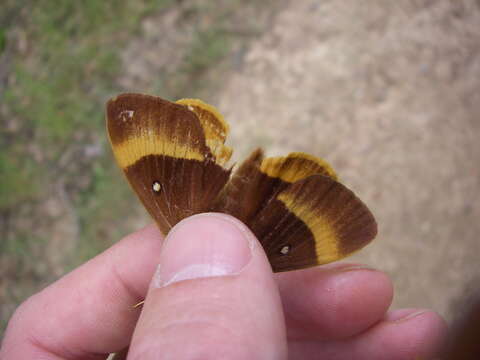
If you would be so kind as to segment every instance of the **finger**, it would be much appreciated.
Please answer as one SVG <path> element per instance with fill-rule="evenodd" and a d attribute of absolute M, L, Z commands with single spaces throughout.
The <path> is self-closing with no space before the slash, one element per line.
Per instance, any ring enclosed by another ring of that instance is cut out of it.
<path fill-rule="evenodd" d="M 349 339 L 337 341 L 316 341 L 308 340 L 289 343 L 290 359 L 295 360 L 324 359 L 348 360 L 352 359 L 361 360 L 398 360 L 431 359 L 439 355 L 443 350 L 447 333 L 447 328 L 443 319 L 437 314 L 431 311 L 414 309 L 404 309 L 389 313 L 384 320 L 365 332 Z"/>
<path fill-rule="evenodd" d="M 249 230 L 237 220 L 229 216 L 220 214 L 202 214 L 187 219 L 181 222 L 169 233 L 160 257 L 160 266 L 155 275 L 133 337 L 128 359 L 282 359 L 286 358 L 286 344 L 284 322 L 279 294 L 267 259 L 260 245 Z"/>
<path fill-rule="evenodd" d="M 127 346 L 141 309 L 132 309 L 133 305 L 145 297 L 149 283 L 157 263 L 163 239 L 156 227 L 150 226 L 140 231 L 134 233 L 29 299 L 19 307 L 10 321 L 0 353 L 0 359 L 28 359 L 32 358 L 53 359 L 61 358 L 76 359 L 104 358 L 103 354 L 119 350 Z"/>
<path fill-rule="evenodd" d="M 360 333 L 382 319 L 391 304 L 393 296 L 393 288 L 389 277 L 385 274 L 363 265 L 343 264 L 332 264 L 332 265 L 292 272 L 277 274 L 277 281 L 279 285 L 287 326 L 288 339 L 316 340 L 321 339 L 341 339 Z"/>

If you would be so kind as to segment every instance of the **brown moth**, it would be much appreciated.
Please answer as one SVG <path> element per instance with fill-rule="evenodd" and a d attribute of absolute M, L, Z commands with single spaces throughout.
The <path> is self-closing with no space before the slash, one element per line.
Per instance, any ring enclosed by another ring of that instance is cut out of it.
<path fill-rule="evenodd" d="M 173 226 L 181 220 L 191 215 L 204 212 L 221 212 L 233 215 L 245 223 L 259 239 L 275 272 L 294 270 L 331 262 L 346 257 L 366 245 L 377 235 L 377 225 L 372 214 L 366 206 L 354 193 L 339 182 L 333 168 L 323 160 L 304 153 L 292 153 L 285 157 L 264 157 L 262 149 L 257 149 L 234 171 L 227 165 L 233 150 L 224 144 L 230 128 L 218 111 L 212 106 L 195 99 L 183 99 L 172 103 L 157 97 L 140 94 L 121 94 L 107 103 L 107 128 L 114 155 L 132 187 L 165 236 Z"/>

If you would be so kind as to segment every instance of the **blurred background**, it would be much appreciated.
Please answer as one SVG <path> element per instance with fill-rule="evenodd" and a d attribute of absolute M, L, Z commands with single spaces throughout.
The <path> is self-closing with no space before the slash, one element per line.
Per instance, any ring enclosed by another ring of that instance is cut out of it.
<path fill-rule="evenodd" d="M 183 97 L 198 97 L 218 107 L 232 127 L 229 142 L 235 149 L 234 160 L 240 159 L 257 146 L 263 146 L 269 156 L 302 150 L 327 159 L 339 173 L 340 179 L 370 206 L 380 225 L 378 239 L 352 259 L 381 269 L 392 276 L 396 289 L 393 307 L 431 307 L 452 322 L 459 316 L 467 300 L 477 290 L 480 277 L 480 117 L 480 2 L 475 0 L 404 0 L 400 1 L 286 0 L 151 0 L 69 1 L 1 0 L 0 11 L 0 337 L 13 311 L 21 301 L 104 249 L 128 233 L 151 221 L 132 193 L 112 157 L 104 127 L 104 105 L 107 99 L 123 91 L 153 93 L 172 100 Z"/>

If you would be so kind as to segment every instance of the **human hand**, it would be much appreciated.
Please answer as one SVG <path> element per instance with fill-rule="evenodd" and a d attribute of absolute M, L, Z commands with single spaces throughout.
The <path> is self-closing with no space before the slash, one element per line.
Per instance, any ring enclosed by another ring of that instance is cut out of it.
<path fill-rule="evenodd" d="M 364 266 L 338 263 L 299 271 L 273 274 L 261 246 L 247 228 L 234 218 L 219 214 L 202 214 L 184 220 L 172 230 L 162 246 L 162 238 L 156 227 L 150 226 L 127 237 L 112 247 L 27 300 L 19 307 L 10 321 L 0 352 L 1 360 L 34 359 L 105 359 L 110 352 L 116 352 L 130 345 L 128 359 L 335 359 L 376 360 L 428 359 L 436 355 L 445 338 L 446 328 L 444 321 L 435 313 L 427 310 L 407 309 L 388 312 L 393 294 L 391 282 L 385 274 Z M 143 309 L 132 306 L 145 298 Z"/>

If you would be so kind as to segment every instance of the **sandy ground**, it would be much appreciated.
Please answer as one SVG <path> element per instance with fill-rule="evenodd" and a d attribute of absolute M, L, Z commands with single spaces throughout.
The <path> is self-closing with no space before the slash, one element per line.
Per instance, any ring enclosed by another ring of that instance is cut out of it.
<path fill-rule="evenodd" d="M 292 151 L 306 151 L 325 158 L 338 170 L 342 180 L 371 207 L 379 222 L 379 235 L 376 241 L 352 259 L 384 270 L 393 277 L 396 290 L 394 307 L 431 307 L 451 321 L 458 312 L 458 304 L 473 292 L 480 277 L 479 255 L 480 211 L 479 193 L 480 177 L 480 145 L 477 140 L 480 133 L 480 4 L 474 1 L 414 1 L 388 2 L 381 0 L 366 2 L 332 0 L 328 1 L 288 1 L 274 19 L 270 29 L 253 42 L 239 65 L 219 90 L 215 101 L 232 126 L 231 143 L 237 150 L 236 159 L 240 158 L 257 145 L 263 145 L 270 156 Z"/>

